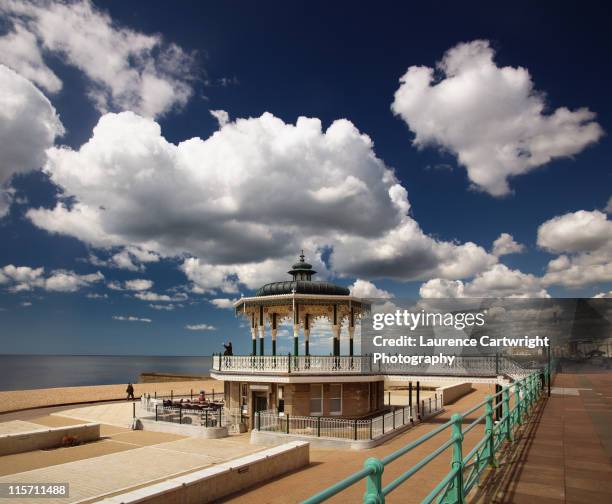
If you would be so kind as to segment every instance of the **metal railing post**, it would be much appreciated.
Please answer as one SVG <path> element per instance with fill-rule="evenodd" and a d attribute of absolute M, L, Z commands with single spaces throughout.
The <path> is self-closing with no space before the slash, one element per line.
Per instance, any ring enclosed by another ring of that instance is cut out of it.
<path fill-rule="evenodd" d="M 320 437 L 321 423 L 321 416 L 317 417 L 317 437 Z"/>
<path fill-rule="evenodd" d="M 286 416 L 286 433 L 289 434 L 290 432 L 290 417 L 288 413 Z"/>
<path fill-rule="evenodd" d="M 369 434 L 370 440 L 373 439 L 373 420 L 371 417 L 369 427 Z"/>
<path fill-rule="evenodd" d="M 522 405 L 521 390 L 521 386 L 520 382 L 515 382 L 515 392 L 516 414 L 516 423 L 518 426 L 522 425 Z"/>
<path fill-rule="evenodd" d="M 384 465 L 381 460 L 371 457 L 364 462 L 364 468 L 369 469 L 371 473 L 367 476 L 366 483 L 366 491 L 363 500 L 364 504 L 384 504 L 384 496 L 382 492 L 382 474 L 384 470 Z"/>
<path fill-rule="evenodd" d="M 182 407 L 180 407 L 179 410 L 179 424 L 182 424 Z"/>
<path fill-rule="evenodd" d="M 288 372 L 290 375 L 291 371 L 291 353 L 288 353 Z"/>
<path fill-rule="evenodd" d="M 509 387 L 505 386 L 503 389 L 502 396 L 503 400 L 502 402 L 503 406 L 502 411 L 502 415 L 505 417 L 506 435 L 507 440 L 511 442 L 513 440 L 512 433 L 511 423 L 510 404 L 510 394 Z"/>
<path fill-rule="evenodd" d="M 486 407 L 485 430 L 485 436 L 488 438 L 486 443 L 489 461 L 489 464 L 493 466 L 493 467 L 497 467 L 497 462 L 495 458 L 494 428 L 494 422 L 493 417 L 494 413 L 493 404 L 493 397 L 490 395 L 486 395 Z"/>
<path fill-rule="evenodd" d="M 354 422 L 354 439 L 356 442 L 357 438 L 357 419 L 355 419 Z"/>
<path fill-rule="evenodd" d="M 158 406 L 156 403 L 155 408 L 155 420 L 157 423 L 158 419 Z"/>
<path fill-rule="evenodd" d="M 451 430 L 451 437 L 454 441 L 451 463 L 452 470 L 457 472 L 454 483 L 449 491 L 448 497 L 450 502 L 461 504 L 465 502 L 464 498 L 463 483 L 463 466 L 462 443 L 463 439 L 462 426 L 462 416 L 456 412 L 451 418 L 452 423 Z"/>

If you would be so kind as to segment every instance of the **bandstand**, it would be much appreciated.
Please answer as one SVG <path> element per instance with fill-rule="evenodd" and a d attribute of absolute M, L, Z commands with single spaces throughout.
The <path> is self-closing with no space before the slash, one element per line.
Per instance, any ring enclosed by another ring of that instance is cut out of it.
<path fill-rule="evenodd" d="M 230 356 L 214 355 L 211 377 L 225 382 L 225 407 L 239 410 L 251 427 L 255 411 L 273 410 L 290 415 L 319 416 L 336 416 L 346 418 L 362 418 L 382 410 L 384 406 L 384 377 L 372 370 L 371 358 L 355 355 L 354 339 L 356 323 L 371 307 L 366 301 L 350 295 L 349 289 L 329 282 L 312 280 L 315 272 L 302 253 L 289 272 L 292 279 L 265 284 L 251 297 L 243 297 L 234 304 L 236 314 L 247 319 L 249 323 L 252 342 L 252 355 Z M 316 354 L 311 353 L 310 337 L 312 328 L 325 318 L 331 328 L 329 351 Z M 277 338 L 280 326 L 291 327 L 292 352 L 281 356 L 277 351 Z M 341 341 L 348 337 L 348 352 L 341 356 Z M 303 338 L 303 351 L 300 353 L 300 338 Z"/>

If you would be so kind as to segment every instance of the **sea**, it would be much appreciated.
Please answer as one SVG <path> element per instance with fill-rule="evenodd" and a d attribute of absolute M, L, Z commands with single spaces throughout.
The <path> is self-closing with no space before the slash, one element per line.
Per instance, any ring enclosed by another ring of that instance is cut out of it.
<path fill-rule="evenodd" d="M 195 375 L 207 375 L 212 365 L 212 358 L 208 356 L 125 356 L 99 355 L 0 355 L 0 391 L 76 386 L 135 383 L 141 373 L 150 372 Z"/>

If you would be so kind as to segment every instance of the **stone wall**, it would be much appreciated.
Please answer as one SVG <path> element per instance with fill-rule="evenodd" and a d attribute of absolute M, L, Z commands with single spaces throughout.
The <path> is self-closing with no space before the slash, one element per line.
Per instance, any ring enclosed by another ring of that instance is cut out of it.
<path fill-rule="evenodd" d="M 45 430 L 37 430 L 30 432 L 23 432 L 12 434 L 0 435 L 0 456 L 37 450 L 59 447 L 63 445 L 65 441 L 80 443 L 96 440 L 100 438 L 100 425 L 95 423 L 89 423 L 62 427 L 52 428 Z"/>
<path fill-rule="evenodd" d="M 288 443 L 182 476 L 102 500 L 99 504 L 133 504 L 137 503 L 158 504 L 198 504 L 216 501 L 231 494 L 305 466 L 309 464 L 309 442 L 295 441 Z"/>

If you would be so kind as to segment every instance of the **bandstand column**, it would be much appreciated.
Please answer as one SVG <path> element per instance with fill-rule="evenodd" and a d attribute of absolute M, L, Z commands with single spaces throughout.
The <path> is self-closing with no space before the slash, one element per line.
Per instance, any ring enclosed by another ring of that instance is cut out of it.
<path fill-rule="evenodd" d="M 309 356 L 309 343 L 310 325 L 309 314 L 305 314 L 304 319 L 304 331 L 305 351 L 305 355 Z"/>
<path fill-rule="evenodd" d="M 259 307 L 259 332 L 260 336 L 259 340 L 260 344 L 260 355 L 263 356 L 264 354 L 264 338 L 265 334 L 264 315 L 264 309 L 263 305 Z"/>
<path fill-rule="evenodd" d="M 349 324 L 348 328 L 349 336 L 349 355 L 352 356 L 354 355 L 354 334 L 355 330 L 354 319 L 354 310 L 355 309 L 351 308 L 349 319 Z"/>
<path fill-rule="evenodd" d="M 294 312 L 293 329 L 293 333 L 294 337 L 293 346 L 294 348 L 293 355 L 296 356 L 299 354 L 299 343 L 298 339 L 299 333 L 299 305 L 294 303 L 294 307 L 293 314 Z"/>
<path fill-rule="evenodd" d="M 340 326 L 338 316 L 338 307 L 335 303 L 333 306 L 332 320 L 333 342 L 332 355 L 336 356 L 340 356 Z"/>
<path fill-rule="evenodd" d="M 272 355 L 275 356 L 276 354 L 276 348 L 277 326 L 277 314 L 273 313 L 270 321 L 271 327 L 272 350 Z"/>
<path fill-rule="evenodd" d="M 252 344 L 252 354 L 253 356 L 257 355 L 257 331 L 255 323 L 255 316 L 256 315 L 252 314 L 251 326 Z"/>
<path fill-rule="evenodd" d="M 340 354 L 340 330 L 341 326 L 338 324 L 334 324 L 336 325 L 332 325 L 333 337 L 333 355 L 335 356 L 339 356 Z"/>

